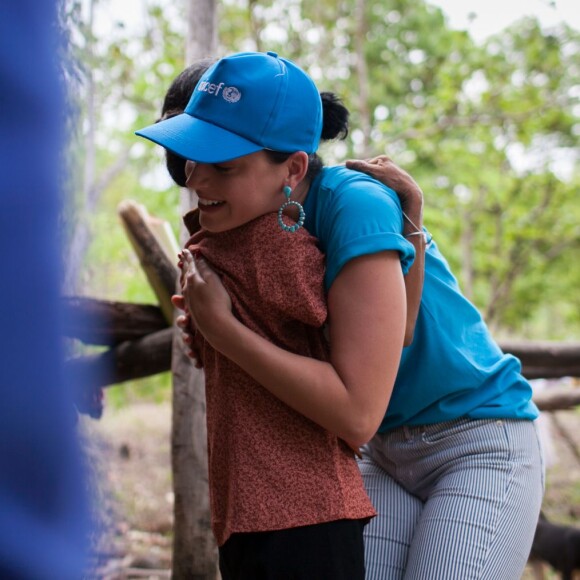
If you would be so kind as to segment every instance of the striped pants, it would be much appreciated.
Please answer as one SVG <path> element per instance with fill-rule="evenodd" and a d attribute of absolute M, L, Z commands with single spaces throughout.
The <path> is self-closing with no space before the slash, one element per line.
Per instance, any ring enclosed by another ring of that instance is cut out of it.
<path fill-rule="evenodd" d="M 379 514 L 365 527 L 365 554 L 366 576 L 367 580 L 520 580 L 531 546 L 540 509 L 544 487 L 544 470 L 541 450 L 535 424 L 529 421 L 461 419 L 428 426 L 400 428 L 384 434 L 377 434 L 365 447 L 359 464 L 368 493 Z"/>

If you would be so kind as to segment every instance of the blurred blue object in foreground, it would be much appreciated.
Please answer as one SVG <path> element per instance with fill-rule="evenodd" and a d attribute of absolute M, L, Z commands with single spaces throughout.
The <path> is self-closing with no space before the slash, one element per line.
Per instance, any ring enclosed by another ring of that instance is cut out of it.
<path fill-rule="evenodd" d="M 85 562 L 86 508 L 73 406 L 64 380 L 61 345 L 61 315 L 59 304 L 60 253 L 57 221 L 61 196 L 59 185 L 63 134 L 63 97 L 58 78 L 56 0 L 3 0 L 0 4 L 0 464 L 0 579 L 79 580 Z"/>

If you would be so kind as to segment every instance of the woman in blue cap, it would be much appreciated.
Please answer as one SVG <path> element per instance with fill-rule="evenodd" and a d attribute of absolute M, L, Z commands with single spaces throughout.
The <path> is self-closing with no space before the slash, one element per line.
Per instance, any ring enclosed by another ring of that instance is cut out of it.
<path fill-rule="evenodd" d="M 184 297 L 175 300 L 197 320 L 202 311 L 211 317 L 212 303 L 205 304 L 204 296 L 211 297 L 215 289 L 202 278 L 206 261 L 218 271 L 229 313 L 239 324 L 294 355 L 329 365 L 328 343 L 322 330 L 327 314 L 323 283 L 324 259 L 315 239 L 302 227 L 305 216 L 300 202 L 315 169 L 308 159 L 317 149 L 321 134 L 334 137 L 346 123 L 346 110 L 334 102 L 336 112 L 342 113 L 342 121 L 322 124 L 322 99 L 310 78 L 294 64 L 271 53 L 241 53 L 219 60 L 202 77 L 184 113 L 138 132 L 189 159 L 185 164 L 186 186 L 198 193 L 200 230 L 191 237 L 181 255 Z M 262 387 L 259 378 L 234 361 L 210 335 L 199 332 L 195 343 L 205 370 L 210 498 L 213 531 L 219 547 L 220 569 L 224 580 L 244 578 L 364 579 L 363 527 L 376 513 L 366 493 L 352 447 L 339 435 Z M 371 407 L 387 404 L 380 390 L 361 391 L 354 400 Z M 398 326 L 393 333 L 396 354 L 403 340 L 404 298 L 401 294 Z M 195 301 L 191 300 L 193 287 L 198 290 Z M 285 214 L 295 211 L 295 221 Z M 194 261 L 192 253 L 204 257 Z"/>
<path fill-rule="evenodd" d="M 412 255 L 408 241 L 423 250 L 426 242 L 413 225 L 403 222 L 401 211 L 392 191 L 363 175 L 341 168 L 324 168 L 298 200 L 304 203 L 306 229 L 316 236 L 326 256 L 325 286 L 327 290 L 331 352 L 330 364 L 290 354 L 234 320 L 221 291 L 204 295 L 204 310 L 193 315 L 197 329 L 220 345 L 220 350 L 286 403 L 350 442 L 366 444 L 360 466 L 369 493 L 379 514 L 365 529 L 367 577 L 376 579 L 415 578 L 520 578 L 529 552 L 541 501 L 543 483 L 541 455 L 533 421 L 537 415 L 529 384 L 521 377 L 519 361 L 499 350 L 476 309 L 462 296 L 448 265 L 432 241 L 425 250 L 425 283 L 412 344 L 404 349 L 395 381 L 392 374 L 397 364 L 384 337 L 393 331 L 392 319 L 401 308 L 392 301 L 400 294 L 400 270 L 406 270 Z M 348 400 L 365 382 L 374 385 L 377 376 L 389 407 L 374 435 L 377 414 L 383 414 L 383 408 L 367 409 Z M 394 186 L 399 180 L 412 189 L 413 181 L 382 157 L 369 162 L 350 162 L 351 168 L 362 169 Z M 221 282 L 202 261 L 199 284 L 189 289 L 193 302 L 202 292 L 204 284 L 217 291 Z M 179 160 L 168 153 L 168 166 L 179 183 Z M 341 413 L 343 403 L 356 412 L 354 423 L 352 413 Z M 420 206 L 412 219 L 420 226 Z M 390 267 L 398 261 L 399 273 Z"/>

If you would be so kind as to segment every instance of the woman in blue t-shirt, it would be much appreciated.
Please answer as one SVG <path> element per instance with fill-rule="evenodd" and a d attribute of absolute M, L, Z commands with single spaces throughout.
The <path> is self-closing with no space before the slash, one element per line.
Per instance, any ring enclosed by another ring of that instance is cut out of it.
<path fill-rule="evenodd" d="M 306 214 L 304 225 L 318 240 L 325 255 L 331 364 L 294 355 L 259 337 L 236 321 L 217 291 L 210 310 L 213 314 L 196 320 L 198 330 L 220 344 L 220 348 L 256 380 L 290 406 L 351 443 L 364 445 L 360 465 L 368 492 L 379 514 L 365 529 L 367 578 L 376 579 L 520 579 L 528 556 L 541 503 L 543 488 L 543 470 L 540 448 L 533 420 L 538 416 L 529 383 L 522 377 L 519 360 L 500 351 L 475 307 L 462 296 L 458 284 L 436 244 L 421 227 L 422 193 L 412 179 L 384 156 L 372 160 L 347 162 L 347 167 L 325 167 L 299 198 Z M 200 73 L 194 66 L 178 77 L 164 103 L 164 117 L 182 112 Z M 352 393 L 382 390 L 385 406 L 359 413 L 356 422 L 352 422 Z M 406 347 L 401 350 L 393 320 L 400 320 L 402 273 L 407 287 L 407 318 Z M 177 183 L 183 184 L 185 161 L 167 152 L 168 169 Z M 219 278 L 203 263 L 200 270 L 207 283 L 219 289 Z M 332 114 L 333 100 L 326 100 L 324 114 Z M 340 407 L 350 408 L 341 421 Z M 181 316 L 180 323 L 186 327 L 190 321 Z M 405 204 L 403 214 L 396 190 Z"/>

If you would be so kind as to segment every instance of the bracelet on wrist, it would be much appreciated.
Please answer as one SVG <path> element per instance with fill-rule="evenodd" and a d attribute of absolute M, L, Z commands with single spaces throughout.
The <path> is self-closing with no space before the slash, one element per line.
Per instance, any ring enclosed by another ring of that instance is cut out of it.
<path fill-rule="evenodd" d="M 430 244 L 432 240 L 432 235 L 426 230 L 422 230 L 424 231 L 416 231 L 409 234 L 405 234 L 404 236 L 405 238 L 409 238 L 415 236 L 422 236 L 426 246 Z"/>
<path fill-rule="evenodd" d="M 428 230 L 424 228 L 420 228 L 414 224 L 412 220 L 402 211 L 404 217 L 415 230 L 415 231 L 408 234 L 404 234 L 404 237 L 407 238 L 414 236 L 423 236 L 424 242 L 427 247 L 432 241 L 432 236 Z"/>

